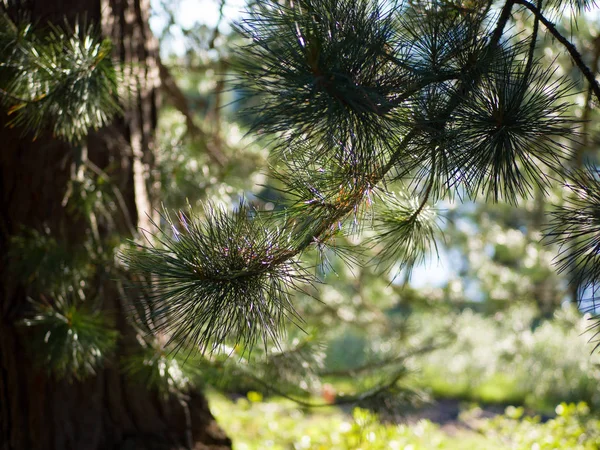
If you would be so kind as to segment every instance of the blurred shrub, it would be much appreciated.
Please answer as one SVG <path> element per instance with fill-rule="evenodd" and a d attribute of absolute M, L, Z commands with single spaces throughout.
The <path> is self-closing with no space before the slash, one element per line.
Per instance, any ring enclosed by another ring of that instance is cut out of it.
<path fill-rule="evenodd" d="M 248 399 L 243 398 L 234 403 L 214 394 L 210 398 L 211 410 L 233 440 L 236 450 L 298 450 L 302 449 L 321 450 L 431 450 L 439 449 L 494 450 L 501 448 L 474 434 L 469 436 L 460 435 L 460 439 L 449 438 L 437 425 L 423 419 L 414 425 L 397 425 L 380 422 L 377 416 L 364 409 L 354 408 L 351 414 L 345 414 L 334 408 L 303 411 L 291 402 L 283 400 L 273 400 L 264 403 L 259 401 L 250 394 Z"/>
<path fill-rule="evenodd" d="M 593 409 L 600 409 L 600 392 L 598 388 L 600 380 L 600 355 L 592 352 L 594 346 L 587 344 L 591 335 L 585 332 L 589 324 L 588 318 L 582 315 L 572 306 L 566 306 L 556 312 L 553 320 L 537 323 L 535 307 L 520 305 L 503 312 L 497 313 L 493 316 L 484 316 L 468 309 L 462 312 L 448 313 L 444 318 L 424 316 L 420 319 L 428 328 L 442 326 L 438 322 L 451 323 L 456 339 L 452 345 L 428 354 L 418 361 L 418 369 L 422 375 L 419 384 L 430 386 L 437 395 L 459 396 L 487 401 L 520 402 L 537 409 L 548 410 L 561 401 L 573 402 L 586 401 Z"/>
<path fill-rule="evenodd" d="M 328 344 L 325 362 L 325 366 L 330 370 L 350 370 L 362 366 L 365 362 L 366 358 L 367 344 L 365 335 L 355 331 L 346 329 L 332 339 Z"/>
<path fill-rule="evenodd" d="M 549 450 L 558 449 L 583 450 L 597 450 L 600 446 L 600 421 L 596 418 L 590 416 L 590 409 L 585 403 L 571 404 L 562 403 L 555 408 L 557 417 L 541 424 L 539 416 L 531 417 L 523 417 L 523 408 L 508 407 L 505 415 L 484 422 L 480 431 L 490 438 L 495 437 L 506 444 L 508 448 L 521 449 Z"/>
<path fill-rule="evenodd" d="M 473 410 L 463 413 L 459 421 L 453 423 L 449 432 L 426 419 L 407 424 L 396 424 L 380 421 L 378 416 L 364 409 L 358 408 L 345 412 L 335 408 L 303 410 L 287 400 L 271 399 L 265 403 L 256 392 L 250 392 L 247 398 L 242 398 L 234 403 L 213 393 L 209 395 L 212 411 L 234 441 L 236 450 L 298 450 L 302 449 L 319 450 L 486 450 L 547 450 L 554 449 L 587 450 L 598 449 L 600 444 L 600 421 L 590 414 L 590 409 L 585 403 L 573 404 L 562 403 L 555 408 L 556 417 L 544 422 L 538 417 L 525 417 L 523 408 L 508 407 L 505 414 L 489 419 L 467 419 Z"/>

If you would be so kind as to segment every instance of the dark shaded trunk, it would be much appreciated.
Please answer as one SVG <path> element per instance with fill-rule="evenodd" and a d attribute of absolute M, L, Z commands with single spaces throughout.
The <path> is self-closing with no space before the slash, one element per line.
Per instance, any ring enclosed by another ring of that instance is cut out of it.
<path fill-rule="evenodd" d="M 10 12 L 29 10 L 33 21 L 62 23 L 83 18 L 89 23 L 101 24 L 103 34 L 113 39 L 115 57 L 125 64 L 128 77 L 136 85 L 126 102 L 124 115 L 108 128 L 90 134 L 85 145 L 77 149 L 49 137 L 33 140 L 22 136 L 19 130 L 5 128 L 6 113 L 0 111 L 0 287 L 0 450 L 169 449 L 173 448 L 222 449 L 230 448 L 230 441 L 214 421 L 204 397 L 199 393 L 165 399 L 145 387 L 130 381 L 120 370 L 119 356 L 138 350 L 134 332 L 123 314 L 125 301 L 115 282 L 100 269 L 94 281 L 102 294 L 103 308 L 114 313 L 121 338 L 116 356 L 98 374 L 84 381 L 58 381 L 41 367 L 37 367 L 27 345 L 27 332 L 18 323 L 27 314 L 29 286 L 13 278 L 7 266 L 11 263 L 6 257 L 11 237 L 28 228 L 46 232 L 75 250 L 93 232 L 104 238 L 117 229 L 123 235 L 136 226 L 146 227 L 151 207 L 149 194 L 155 187 L 149 175 L 153 164 L 153 148 L 158 98 L 159 77 L 156 63 L 157 45 L 148 28 L 149 0 L 30 0 L 21 3 Z M 115 215 L 111 230 L 102 222 L 92 230 L 88 219 L 68 212 L 63 204 L 69 193 L 69 181 L 77 176 L 75 162 L 78 152 L 101 172 L 109 175 L 121 198 L 120 213 Z"/>

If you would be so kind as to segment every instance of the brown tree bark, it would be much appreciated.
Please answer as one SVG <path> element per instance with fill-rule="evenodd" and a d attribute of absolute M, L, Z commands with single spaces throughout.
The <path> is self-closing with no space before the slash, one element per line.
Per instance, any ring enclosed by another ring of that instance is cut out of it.
<path fill-rule="evenodd" d="M 0 450 L 195 449 L 228 449 L 232 444 L 216 423 L 202 394 L 196 391 L 185 397 L 164 399 L 154 392 L 129 380 L 120 370 L 119 356 L 138 350 L 135 332 L 125 317 L 123 299 L 111 279 L 96 280 L 103 295 L 103 307 L 116 315 L 120 337 L 117 353 L 97 375 L 82 381 L 59 381 L 35 365 L 27 343 L 27 333 L 18 324 L 27 312 L 29 287 L 25 283 L 15 280 L 8 269 L 10 262 L 5 257 L 12 237 L 25 228 L 45 231 L 76 250 L 92 231 L 107 237 L 108 231 L 102 224 L 95 230 L 90 229 L 89 221 L 67 212 L 63 201 L 69 194 L 69 182 L 74 176 L 74 148 L 49 136 L 43 136 L 34 141 L 17 130 L 6 127 L 6 111 L 0 111 Z M 151 173 L 160 81 L 157 64 L 157 44 L 148 27 L 149 0 L 28 0 L 8 5 L 9 13 L 21 15 L 26 10 L 38 24 L 71 22 L 84 18 L 87 22 L 100 24 L 102 33 L 113 41 L 116 58 L 123 62 L 132 88 L 125 102 L 123 115 L 110 126 L 89 135 L 87 141 L 78 151 L 99 170 L 108 174 L 122 197 L 121 213 L 113 219 L 121 234 L 130 232 L 132 226 L 147 227 L 153 188 Z"/>

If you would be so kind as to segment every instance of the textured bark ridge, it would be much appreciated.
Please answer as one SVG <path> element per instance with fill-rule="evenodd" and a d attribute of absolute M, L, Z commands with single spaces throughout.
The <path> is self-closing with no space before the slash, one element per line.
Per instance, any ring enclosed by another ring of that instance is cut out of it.
<path fill-rule="evenodd" d="M 119 368 L 118 356 L 97 375 L 82 382 L 56 381 L 33 362 L 28 350 L 26 331 L 17 325 L 27 308 L 27 286 L 17 283 L 8 272 L 6 255 L 10 238 L 24 227 L 47 231 L 76 248 L 88 233 L 86 221 L 66 214 L 63 204 L 73 169 L 73 149 L 63 142 L 47 137 L 33 141 L 18 130 L 6 128 L 6 112 L 0 113 L 0 450 L 23 450 L 178 449 L 215 450 L 232 448 L 230 441 L 216 423 L 202 393 L 192 393 L 186 399 L 172 398 L 166 401 L 144 387 L 129 381 Z M 26 9 L 34 20 L 40 23 L 85 18 L 88 22 L 101 24 L 103 34 L 111 38 L 115 47 L 115 56 L 125 64 L 131 84 L 125 107 L 125 114 L 109 127 L 91 134 L 81 151 L 95 166 L 109 174 L 121 193 L 126 206 L 119 217 L 113 219 L 124 234 L 134 226 L 145 227 L 151 208 L 152 190 L 156 188 L 148 175 L 153 163 L 153 149 L 158 99 L 159 76 L 156 63 L 157 45 L 148 27 L 149 0 L 27 0 L 10 7 L 12 13 Z M 97 280 L 101 285 L 104 307 L 116 316 L 121 337 L 117 355 L 127 354 L 136 348 L 135 334 L 123 315 L 122 297 L 111 280 Z"/>

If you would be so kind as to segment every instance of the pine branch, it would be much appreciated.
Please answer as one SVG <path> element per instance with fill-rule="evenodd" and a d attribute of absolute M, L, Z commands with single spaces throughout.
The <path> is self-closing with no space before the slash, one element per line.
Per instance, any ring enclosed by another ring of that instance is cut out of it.
<path fill-rule="evenodd" d="M 242 203 L 232 215 L 211 205 L 204 205 L 204 221 L 197 215 L 180 213 L 178 223 L 167 215 L 163 217 L 173 232 L 167 233 L 154 224 L 157 230 L 154 242 L 149 241 L 148 245 L 136 244 L 121 256 L 131 271 L 145 276 L 156 275 L 157 279 L 147 299 L 150 320 L 156 324 L 156 331 L 163 333 L 179 347 L 188 345 L 212 354 L 222 343 L 242 344 L 249 351 L 260 338 L 266 347 L 269 342 L 278 342 L 284 322 L 299 320 L 290 299 L 290 292 L 297 284 L 310 283 L 311 279 L 297 263 L 289 258 L 276 264 L 281 254 L 289 251 L 289 229 L 269 227 L 256 212 Z"/>
<path fill-rule="evenodd" d="M 282 261 L 287 257 L 293 257 L 305 250 L 309 246 L 319 241 L 321 236 L 333 227 L 337 221 L 341 221 L 352 211 L 356 209 L 357 205 L 363 198 L 367 190 L 367 186 L 354 195 L 355 203 L 339 208 L 336 213 L 316 226 L 297 246 L 293 251 L 288 254 L 282 255 Z M 380 183 L 404 155 L 412 140 L 420 134 L 420 124 L 416 125 L 404 137 L 394 153 L 390 157 L 381 170 L 364 177 L 369 180 L 368 190 Z M 514 3 L 512 0 L 505 3 L 493 33 L 488 44 L 486 53 L 494 51 L 498 45 L 504 29 L 510 17 L 510 13 Z M 477 85 L 477 80 L 472 80 L 464 83 L 464 87 L 457 89 L 449 102 L 446 111 L 440 116 L 448 117 L 460 104 L 467 92 Z M 417 211 L 421 210 L 430 194 L 432 186 L 431 181 L 426 191 L 422 205 Z M 443 122 L 441 128 L 446 127 Z M 281 261 L 274 261 L 275 265 Z"/>
<path fill-rule="evenodd" d="M 496 200 L 502 195 L 512 200 L 528 192 L 530 179 L 541 185 L 545 180 L 537 165 L 538 161 L 555 168 L 564 148 L 557 137 L 572 137 L 571 119 L 566 117 L 568 86 L 552 79 L 553 71 L 543 70 L 531 56 L 532 42 L 526 50 L 523 45 L 501 42 L 515 2 L 506 1 L 492 31 L 482 17 L 458 19 L 434 1 L 423 11 L 383 9 L 374 1 L 321 0 L 284 5 L 264 0 L 238 28 L 251 42 L 241 49 L 240 86 L 261 97 L 255 113 L 254 129 L 275 135 L 273 149 L 285 168 L 278 176 L 295 202 L 283 212 L 269 216 L 261 213 L 259 222 L 242 215 L 206 212 L 206 219 L 197 218 L 187 232 L 157 235 L 165 250 L 150 244 L 127 256 L 137 270 L 159 276 L 156 302 L 167 324 L 171 313 L 173 338 L 205 346 L 207 341 L 223 343 L 229 336 L 251 346 L 255 341 L 264 310 L 269 319 L 267 338 L 278 338 L 279 319 L 292 311 L 286 288 L 295 281 L 291 269 L 305 250 L 326 244 L 353 214 L 356 218 L 379 185 L 389 180 L 403 180 L 415 172 L 427 181 L 418 201 L 385 212 L 382 218 L 387 246 L 409 268 L 435 246 L 436 224 L 427 200 L 441 197 L 450 187 L 463 185 L 472 197 L 484 190 Z M 233 247 L 238 252 L 257 252 L 257 258 L 232 260 L 229 253 Z M 268 293 L 263 277 L 273 273 L 276 294 Z M 225 309 L 223 298 L 240 306 L 235 312 Z M 249 305 L 260 305 L 258 313 Z"/>
<path fill-rule="evenodd" d="M 581 55 L 574 44 L 572 43 L 560 33 L 552 22 L 545 18 L 540 9 L 528 1 L 526 0 L 513 0 L 514 3 L 524 6 L 532 12 L 537 20 L 541 22 L 552 35 L 556 39 L 565 47 L 574 62 L 588 82 L 596 97 L 600 102 L 600 85 L 591 69 L 585 64 Z"/>
<path fill-rule="evenodd" d="M 89 304 L 84 304 L 85 296 L 78 282 L 71 286 L 63 286 L 49 298 L 42 296 L 36 301 L 32 301 L 35 313 L 22 321 L 22 325 L 33 329 L 29 343 L 39 365 L 58 378 L 70 381 L 74 379 L 81 380 L 96 374 L 98 369 L 102 366 L 107 355 L 113 351 L 116 345 L 118 335 L 102 312 L 91 308 Z"/>
<path fill-rule="evenodd" d="M 0 13 L 0 105 L 5 107 L 10 117 L 9 126 L 18 126 L 35 136 L 50 129 L 54 135 L 73 142 L 81 141 L 91 129 L 96 129 L 109 123 L 115 115 L 121 111 L 118 101 L 118 86 L 116 70 L 110 58 L 112 45 L 109 40 L 95 40 L 96 31 L 91 27 L 81 34 L 79 29 L 62 29 L 52 26 L 42 38 L 33 33 L 31 26 L 13 23 L 5 13 Z"/>

